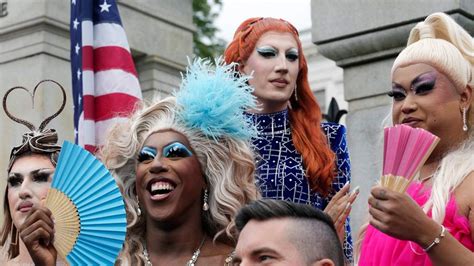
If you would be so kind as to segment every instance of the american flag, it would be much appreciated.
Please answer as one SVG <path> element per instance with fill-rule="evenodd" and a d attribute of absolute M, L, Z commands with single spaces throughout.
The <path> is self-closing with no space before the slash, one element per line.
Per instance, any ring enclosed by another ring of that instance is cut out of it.
<path fill-rule="evenodd" d="M 123 29 L 118 9 L 115 0 L 71 0 L 70 36 L 71 42 L 71 62 L 74 108 L 74 116 L 75 136 L 77 144 L 92 152 L 103 143 L 108 129 L 115 124 L 124 121 L 136 104 L 142 97 L 137 75 L 124 29 Z"/>

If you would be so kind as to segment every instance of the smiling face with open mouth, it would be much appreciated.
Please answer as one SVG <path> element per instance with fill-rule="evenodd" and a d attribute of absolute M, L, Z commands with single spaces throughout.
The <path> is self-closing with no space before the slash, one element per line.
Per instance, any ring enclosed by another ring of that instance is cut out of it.
<path fill-rule="evenodd" d="M 199 162 L 186 137 L 181 134 L 171 130 L 159 131 L 150 135 L 146 140 L 138 156 L 138 161 L 136 169 L 136 188 L 141 207 L 151 219 L 162 222 L 172 219 L 188 219 L 194 215 L 200 216 L 202 201 L 202 192 L 205 187 L 205 182 Z"/>

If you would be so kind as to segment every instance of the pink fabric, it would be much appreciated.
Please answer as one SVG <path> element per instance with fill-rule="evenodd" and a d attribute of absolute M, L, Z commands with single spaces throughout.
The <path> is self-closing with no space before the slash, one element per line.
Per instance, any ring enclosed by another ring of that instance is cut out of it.
<path fill-rule="evenodd" d="M 423 266 L 431 266 L 432 264 L 427 254 L 416 243 L 395 239 L 381 232 L 369 225 L 367 229 L 365 237 L 362 243 L 359 266 L 384 265 L 400 265 Z M 456 202 L 453 195 L 449 201 L 446 210 L 446 215 L 443 224 L 450 233 L 462 244 L 472 251 L 474 251 L 474 244 L 471 239 L 471 230 L 469 226 L 469 222 L 467 218 L 458 214 Z M 427 201 L 430 195 L 430 190 L 423 190 L 423 184 L 414 182 L 409 188 L 407 192 L 421 207 Z M 431 218 L 431 210 L 427 215 Z"/>

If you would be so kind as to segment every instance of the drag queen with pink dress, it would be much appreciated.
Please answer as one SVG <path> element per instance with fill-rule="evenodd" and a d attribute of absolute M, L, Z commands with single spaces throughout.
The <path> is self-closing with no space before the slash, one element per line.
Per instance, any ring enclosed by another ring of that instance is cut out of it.
<path fill-rule="evenodd" d="M 388 94 L 393 98 L 392 113 L 393 124 L 404 124 L 425 129 L 438 136 L 441 140 L 422 168 L 418 177 L 404 194 L 391 191 L 379 186 L 374 187 L 369 198 L 369 223 L 361 231 L 357 256 L 358 266 L 377 265 L 474 265 L 474 177 L 474 158 L 473 101 L 472 92 L 473 80 L 474 44 L 471 36 L 449 16 L 443 13 L 436 13 L 431 15 L 412 29 L 407 46 L 399 55 L 395 61 L 392 70 L 392 88 Z"/>

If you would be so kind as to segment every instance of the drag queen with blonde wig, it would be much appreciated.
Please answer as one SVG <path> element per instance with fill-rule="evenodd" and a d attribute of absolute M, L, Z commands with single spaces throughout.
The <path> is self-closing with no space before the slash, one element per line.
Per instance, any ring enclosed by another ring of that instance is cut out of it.
<path fill-rule="evenodd" d="M 472 191 L 474 187 L 474 163 L 473 84 L 474 43 L 471 36 L 449 16 L 443 13 L 434 13 L 418 24 L 411 31 L 407 46 L 399 55 L 395 61 L 392 70 L 392 88 L 388 95 L 393 97 L 392 112 L 393 124 L 404 124 L 425 129 L 440 137 L 440 142 L 421 169 L 418 178 L 410 186 L 406 194 L 397 193 L 378 186 L 374 187 L 369 198 L 369 225 L 365 227 L 362 234 L 359 261 L 359 266 L 372 265 L 474 265 L 474 195 Z"/>
<path fill-rule="evenodd" d="M 218 65 L 213 69 L 207 61 L 197 60 L 189 67 L 180 89 L 175 95 L 140 109 L 132 116 L 129 123 L 113 129 L 101 153 L 102 159 L 122 185 L 127 205 L 129 224 L 126 243 L 120 257 L 122 263 L 132 265 L 223 265 L 231 262 L 231 254 L 236 241 L 236 232 L 233 220 L 236 213 L 242 206 L 258 197 L 258 193 L 254 183 L 254 163 L 249 141 L 254 131 L 243 115 L 243 111 L 254 106 L 254 99 L 244 77 L 236 79 L 231 66 Z"/>

